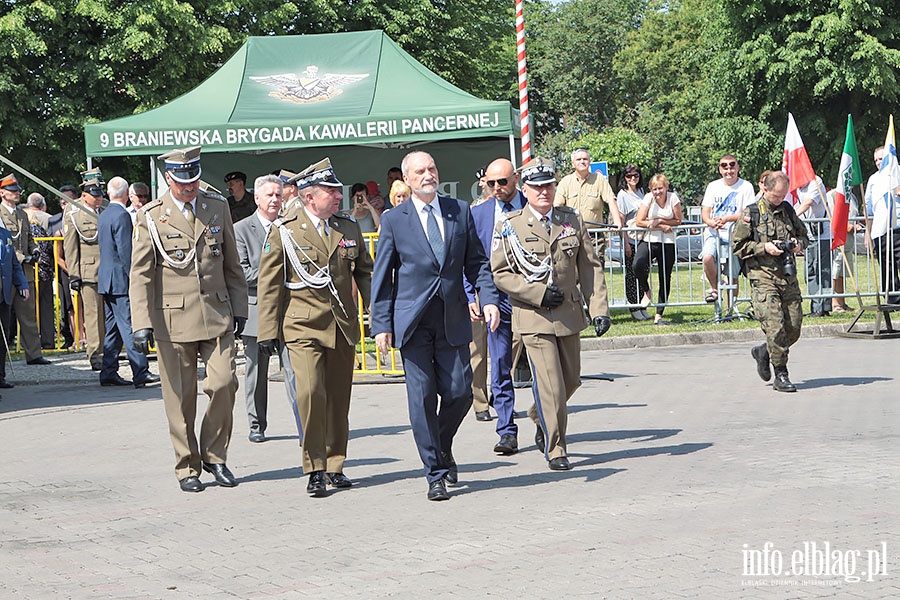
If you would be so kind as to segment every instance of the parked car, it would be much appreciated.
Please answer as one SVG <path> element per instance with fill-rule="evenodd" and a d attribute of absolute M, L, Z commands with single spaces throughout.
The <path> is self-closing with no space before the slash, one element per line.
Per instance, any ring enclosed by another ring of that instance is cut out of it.
<path fill-rule="evenodd" d="M 677 262 L 699 262 L 703 244 L 702 232 L 704 227 L 702 223 L 693 221 L 684 221 L 682 225 L 690 225 L 690 228 L 680 228 L 676 230 L 676 244 Z M 621 236 L 617 235 L 607 235 L 607 246 L 605 254 L 607 262 L 624 263 L 624 253 Z"/>

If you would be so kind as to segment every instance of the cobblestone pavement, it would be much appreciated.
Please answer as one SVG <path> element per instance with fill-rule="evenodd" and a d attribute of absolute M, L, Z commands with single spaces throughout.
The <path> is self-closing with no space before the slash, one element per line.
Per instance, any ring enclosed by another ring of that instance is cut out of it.
<path fill-rule="evenodd" d="M 202 598 L 612 598 L 617 599 L 900 598 L 900 529 L 897 359 L 900 341 L 805 337 L 794 349 L 789 367 L 800 392 L 780 395 L 758 379 L 747 342 L 584 352 L 584 384 L 570 402 L 569 450 L 573 471 L 551 472 L 533 444 L 533 425 L 521 420 L 520 454 L 505 458 L 493 455 L 494 424 L 465 420 L 453 449 L 462 471 L 449 503 L 426 502 L 426 485 L 408 424 L 404 386 L 395 379 L 369 379 L 354 386 L 349 460 L 345 471 L 356 486 L 320 499 L 306 497 L 296 434 L 280 382 L 271 384 L 269 442 L 249 443 L 241 393 L 235 408 L 235 427 L 228 463 L 241 482 L 234 490 L 209 484 L 202 494 L 185 494 L 178 489 L 159 389 L 102 388 L 77 365 L 60 358 L 42 382 L 3 391 L 0 403 L 0 598 Z M 518 390 L 517 410 L 529 407 L 530 390 Z"/>

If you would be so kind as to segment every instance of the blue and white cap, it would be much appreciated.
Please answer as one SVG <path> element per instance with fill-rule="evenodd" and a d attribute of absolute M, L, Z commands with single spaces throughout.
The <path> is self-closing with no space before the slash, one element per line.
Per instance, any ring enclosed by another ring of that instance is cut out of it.
<path fill-rule="evenodd" d="M 158 159 L 164 161 L 166 171 L 174 181 L 183 184 L 188 184 L 199 180 L 201 176 L 201 169 L 200 160 L 201 146 L 195 146 L 186 148 L 173 150 L 159 156 Z"/>
<path fill-rule="evenodd" d="M 342 187 L 343 185 L 336 177 L 329 158 L 324 159 L 306 168 L 299 174 L 293 177 L 290 181 L 296 184 L 299 190 L 315 185 L 331 187 Z"/>
<path fill-rule="evenodd" d="M 540 157 L 535 157 L 519 168 L 520 180 L 522 184 L 528 184 L 534 186 L 543 186 L 552 183 L 556 183 L 555 165 L 553 161 Z"/>
<path fill-rule="evenodd" d="M 282 169 L 276 174 L 282 181 L 283 185 L 296 185 L 295 179 L 297 176 L 297 174 L 288 170 Z"/>

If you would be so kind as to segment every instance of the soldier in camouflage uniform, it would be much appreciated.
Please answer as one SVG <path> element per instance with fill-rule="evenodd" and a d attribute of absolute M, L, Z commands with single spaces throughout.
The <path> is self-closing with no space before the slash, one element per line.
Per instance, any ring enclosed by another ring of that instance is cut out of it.
<path fill-rule="evenodd" d="M 755 313 L 766 336 L 766 343 L 753 348 L 750 353 L 756 361 L 758 374 L 765 382 L 771 379 L 770 361 L 775 373 L 774 390 L 784 392 L 795 392 L 796 388 L 789 378 L 787 368 L 789 347 L 800 338 L 802 321 L 802 299 L 796 274 L 785 274 L 785 250 L 779 247 L 779 242 L 796 241 L 793 253 L 798 253 L 809 244 L 806 228 L 790 204 L 783 201 L 788 191 L 789 181 L 783 172 L 777 171 L 765 177 L 763 198 L 743 210 L 742 218 L 738 220 L 732 237 L 733 251 L 742 260 L 751 285 L 751 295 Z"/>

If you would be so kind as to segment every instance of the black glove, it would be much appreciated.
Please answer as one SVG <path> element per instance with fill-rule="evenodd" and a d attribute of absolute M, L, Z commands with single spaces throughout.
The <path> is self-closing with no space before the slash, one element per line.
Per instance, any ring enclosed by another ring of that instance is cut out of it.
<path fill-rule="evenodd" d="M 234 317 L 234 333 L 236 337 L 241 335 L 244 329 L 246 324 L 247 318 L 243 317 Z"/>
<path fill-rule="evenodd" d="M 32 262 L 36 263 L 39 259 L 41 253 L 39 248 L 35 248 L 32 252 L 31 254 L 32 258 Z"/>
<path fill-rule="evenodd" d="M 565 297 L 563 292 L 555 285 L 550 284 L 545 290 L 541 303 L 541 307 L 552 309 L 561 305 Z"/>
<path fill-rule="evenodd" d="M 611 325 L 611 321 L 610 317 L 606 316 L 599 316 L 593 318 L 593 324 L 597 337 L 601 337 L 610 329 Z"/>
<path fill-rule="evenodd" d="M 24 287 L 26 288 L 18 289 L 17 293 L 18 293 L 20 297 L 25 298 L 27 293 L 28 293 L 29 289 L 28 287 Z"/>
<path fill-rule="evenodd" d="M 146 328 L 135 331 L 133 335 L 133 345 L 136 350 L 146 355 L 150 353 L 150 346 L 154 344 L 153 334 L 153 330 L 149 328 Z"/>
<path fill-rule="evenodd" d="M 276 339 L 268 339 L 266 340 L 258 340 L 258 347 L 259 351 L 267 354 L 271 356 L 277 354 L 276 347 Z"/>
<path fill-rule="evenodd" d="M 24 266 L 25 265 L 31 265 L 35 262 L 33 256 L 29 255 L 24 257 L 21 264 Z"/>
<path fill-rule="evenodd" d="M 77 278 L 70 278 L 69 285 L 70 289 L 74 291 L 80 292 L 82 288 L 82 283 L 81 279 Z"/>

